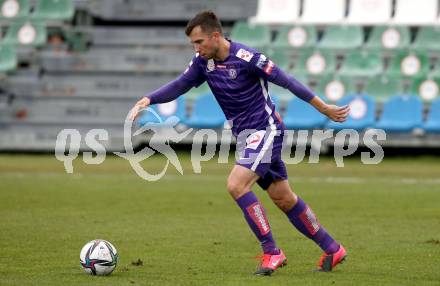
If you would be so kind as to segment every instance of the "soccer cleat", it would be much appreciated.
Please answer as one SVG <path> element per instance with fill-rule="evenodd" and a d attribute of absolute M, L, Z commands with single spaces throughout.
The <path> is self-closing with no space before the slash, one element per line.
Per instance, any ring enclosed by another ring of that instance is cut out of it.
<path fill-rule="evenodd" d="M 287 259 L 282 250 L 280 248 L 280 252 L 278 255 L 264 254 L 261 258 L 261 263 L 258 269 L 254 274 L 257 275 L 261 275 L 268 276 L 272 274 L 277 268 L 287 265 Z"/>
<path fill-rule="evenodd" d="M 330 254 L 324 253 L 321 257 L 318 263 L 318 267 L 317 271 L 326 272 L 330 272 L 335 267 L 346 259 L 347 253 L 346 255 L 346 251 L 342 245 L 340 245 L 340 247 L 338 251 L 332 254 Z"/>

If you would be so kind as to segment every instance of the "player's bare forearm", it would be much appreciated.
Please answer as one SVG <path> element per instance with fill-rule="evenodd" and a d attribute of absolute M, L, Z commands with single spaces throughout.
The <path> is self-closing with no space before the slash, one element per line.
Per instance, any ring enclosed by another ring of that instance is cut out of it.
<path fill-rule="evenodd" d="M 308 102 L 313 106 L 320 112 L 325 115 L 330 119 L 336 122 L 344 122 L 346 119 L 349 113 L 349 106 L 347 105 L 341 107 L 336 105 L 330 105 L 325 103 L 322 99 L 317 96 L 315 96 Z"/>

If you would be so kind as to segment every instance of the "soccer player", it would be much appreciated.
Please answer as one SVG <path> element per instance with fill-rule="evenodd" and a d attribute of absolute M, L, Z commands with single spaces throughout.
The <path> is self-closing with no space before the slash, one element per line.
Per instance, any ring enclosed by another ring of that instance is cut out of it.
<path fill-rule="evenodd" d="M 270 98 L 268 90 L 268 81 L 285 88 L 314 107 L 333 121 L 340 122 L 345 121 L 349 111 L 347 106 L 340 107 L 327 104 L 294 78 L 281 70 L 267 57 L 252 48 L 230 40 L 224 37 L 220 21 L 212 11 L 205 11 L 198 14 L 188 22 L 185 32 L 194 46 L 196 53 L 186 70 L 173 81 L 140 99 L 131 110 L 131 119 L 134 120 L 140 111 L 151 104 L 165 103 L 175 99 L 193 87 L 197 87 L 206 81 L 228 120 L 232 123 L 232 131 L 235 136 L 246 130 L 255 130 L 247 137 L 244 152 L 231 171 L 227 181 L 227 190 L 243 212 L 246 221 L 261 244 L 264 254 L 256 275 L 270 275 L 278 268 L 287 264 L 287 258 L 281 249 L 276 245 L 264 208 L 252 190 L 255 183 L 265 190 L 274 203 L 283 211 L 296 229 L 312 240 L 324 251 L 318 263 L 318 270 L 328 272 L 345 259 L 346 252 L 343 246 L 334 240 L 319 222 L 311 209 L 299 196 L 294 193 L 289 185 L 285 165 L 281 159 L 284 125 Z"/>

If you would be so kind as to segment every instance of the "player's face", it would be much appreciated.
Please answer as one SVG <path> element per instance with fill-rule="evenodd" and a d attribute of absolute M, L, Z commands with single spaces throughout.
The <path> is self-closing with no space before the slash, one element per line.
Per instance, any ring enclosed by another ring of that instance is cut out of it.
<path fill-rule="evenodd" d="M 203 32 L 200 26 L 196 26 L 192 31 L 189 37 L 191 42 L 194 46 L 195 51 L 201 56 L 208 59 L 213 58 L 217 54 L 219 43 L 219 39 L 220 33 L 216 32 L 208 33 Z"/>

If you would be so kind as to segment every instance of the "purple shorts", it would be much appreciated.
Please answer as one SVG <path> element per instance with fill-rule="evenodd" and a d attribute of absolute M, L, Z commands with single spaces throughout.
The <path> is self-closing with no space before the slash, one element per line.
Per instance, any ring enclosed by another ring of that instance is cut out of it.
<path fill-rule="evenodd" d="M 236 162 L 236 164 L 244 167 L 256 173 L 260 177 L 257 181 L 257 183 L 262 189 L 267 190 L 268 188 L 274 181 L 287 179 L 288 177 L 285 165 L 281 158 L 281 154 L 283 139 L 283 132 L 279 130 L 259 130 L 242 139 L 237 137 L 237 147 L 240 151 L 240 157 Z"/>

